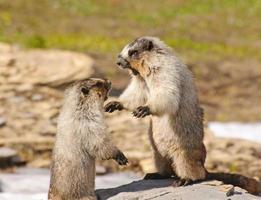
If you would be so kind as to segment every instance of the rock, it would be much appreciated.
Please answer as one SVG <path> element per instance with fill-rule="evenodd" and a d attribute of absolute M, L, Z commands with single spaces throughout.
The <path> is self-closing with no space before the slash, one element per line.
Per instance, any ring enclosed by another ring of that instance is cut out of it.
<path fill-rule="evenodd" d="M 53 86 L 57 86 L 72 82 L 78 80 L 84 79 L 90 77 L 94 72 L 93 66 L 94 62 L 92 58 L 82 53 L 79 53 L 61 50 L 31 50 L 17 49 L 11 45 L 5 44 L 0 44 L 0 65 L 6 73 L 2 74 L 6 77 L 8 83 L 17 84 L 48 85 Z M 22 87 L 17 89 L 23 90 L 25 88 Z M 8 67 L 8 70 L 4 69 Z"/>
<path fill-rule="evenodd" d="M 4 126 L 6 123 L 6 119 L 5 118 L 0 116 L 0 127 Z"/>
<path fill-rule="evenodd" d="M 96 175 L 103 175 L 107 173 L 107 172 L 106 168 L 100 165 L 96 165 Z"/>
<path fill-rule="evenodd" d="M 8 167 L 20 162 L 20 160 L 18 156 L 16 151 L 10 148 L 6 147 L 0 147 L 0 168 L 3 168 Z"/>
<path fill-rule="evenodd" d="M 43 95 L 41 94 L 33 94 L 31 98 L 32 101 L 39 101 L 43 100 Z"/>
<path fill-rule="evenodd" d="M 157 171 L 155 167 L 153 159 L 149 158 L 145 159 L 143 159 L 139 161 L 139 165 L 140 165 L 142 170 L 144 173 L 148 173 L 152 172 Z"/>
<path fill-rule="evenodd" d="M 33 85 L 30 83 L 25 83 L 23 84 L 19 84 L 16 88 L 15 87 L 16 91 L 20 92 L 24 92 L 33 90 Z"/>
<path fill-rule="evenodd" d="M 79 53 L 75 53 L 67 51 L 55 50 L 47 50 L 49 51 L 41 50 L 30 50 L 32 51 L 21 52 L 16 55 L 16 65 L 21 67 L 28 66 L 20 75 L 15 81 L 30 83 L 35 84 L 49 85 L 56 86 L 90 77 L 94 73 L 93 66 L 93 60 L 89 57 L 83 54 Z"/>
<path fill-rule="evenodd" d="M 243 190 L 236 187 L 232 189 L 221 191 L 218 187 L 202 184 L 195 184 L 190 186 L 182 187 L 177 187 L 175 188 L 171 186 L 173 180 L 140 180 L 132 183 L 114 188 L 108 189 L 101 189 L 96 191 L 97 195 L 100 200 L 133 200 L 143 200 L 147 199 L 160 200 L 192 200 L 190 199 L 199 200 L 209 199 L 214 200 L 227 200 L 229 195 L 231 199 L 246 200 L 257 199 L 261 199 L 261 198 L 247 193 Z"/>
<path fill-rule="evenodd" d="M 0 147 L 0 159 L 6 158 L 10 158 L 16 156 L 17 154 L 18 153 L 14 150 L 10 148 L 6 147 Z"/>
<path fill-rule="evenodd" d="M 48 168 L 50 165 L 50 161 L 51 163 L 50 159 L 37 159 L 27 164 L 28 167 L 37 168 Z"/>

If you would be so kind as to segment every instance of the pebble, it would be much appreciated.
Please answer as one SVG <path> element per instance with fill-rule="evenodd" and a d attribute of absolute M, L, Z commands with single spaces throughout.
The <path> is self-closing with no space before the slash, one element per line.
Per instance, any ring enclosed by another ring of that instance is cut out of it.
<path fill-rule="evenodd" d="M 39 101 L 43 100 L 43 95 L 41 94 L 33 94 L 31 98 L 32 101 Z"/>

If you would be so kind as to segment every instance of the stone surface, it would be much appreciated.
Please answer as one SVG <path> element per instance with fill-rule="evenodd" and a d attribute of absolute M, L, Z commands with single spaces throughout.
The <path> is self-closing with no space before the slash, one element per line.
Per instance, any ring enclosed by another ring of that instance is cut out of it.
<path fill-rule="evenodd" d="M 50 174 L 48 169 L 24 168 L 18 168 L 12 173 L 0 173 L 0 200 L 47 200 L 47 195 L 49 184 L 50 178 Z M 133 181 L 139 180 L 141 178 L 137 174 L 126 172 L 120 173 L 113 173 L 100 176 L 101 175 L 96 175 L 95 186 L 97 189 L 113 187 L 117 187 L 124 184 L 127 184 Z"/>
<path fill-rule="evenodd" d="M 2 74 L 6 76 L 6 81 L 15 84 L 27 84 L 38 85 L 36 84 L 45 85 L 58 86 L 63 84 L 72 82 L 78 80 L 84 79 L 91 76 L 94 72 L 93 66 L 94 62 L 92 58 L 84 54 L 69 51 L 57 50 L 25 50 L 11 47 L 11 44 L 8 48 L 8 44 L 0 44 L 0 51 L 1 52 L 0 59 L 0 65 L 3 71 L 6 71 Z"/>
<path fill-rule="evenodd" d="M 21 76 L 14 77 L 10 78 L 16 81 L 29 83 L 36 84 L 46 84 L 54 86 L 57 86 L 65 83 L 72 82 L 76 80 L 80 80 L 91 76 L 94 72 L 93 67 L 93 60 L 89 57 L 83 54 L 66 51 L 56 50 L 47 50 L 49 51 L 41 50 L 33 50 L 29 51 L 23 52 L 18 53 L 14 59 L 16 60 L 15 65 L 19 66 L 21 70 Z M 28 70 L 22 70 L 26 65 Z"/>
<path fill-rule="evenodd" d="M 4 168 L 7 167 L 12 166 L 16 163 L 21 161 L 20 160 L 17 154 L 17 151 L 13 149 L 6 147 L 0 147 L 0 168 Z"/>
<path fill-rule="evenodd" d="M 4 126 L 6 123 L 6 119 L 0 116 L 0 127 Z"/>
<path fill-rule="evenodd" d="M 175 188 L 171 186 L 173 180 L 140 180 L 132 183 L 114 188 L 97 190 L 97 194 L 100 200 L 146 200 L 150 199 L 157 200 L 208 200 L 229 200 L 227 199 L 236 200 L 256 200 L 261 199 L 261 197 L 256 196 L 252 195 L 237 187 L 232 189 L 226 190 L 220 190 L 219 186 L 212 186 L 211 183 L 209 185 L 205 184 L 196 184 L 189 186 L 183 187 L 179 187 Z"/>
<path fill-rule="evenodd" d="M 0 159 L 12 158 L 13 157 L 17 155 L 17 151 L 16 151 L 13 149 L 6 147 L 0 147 Z"/>

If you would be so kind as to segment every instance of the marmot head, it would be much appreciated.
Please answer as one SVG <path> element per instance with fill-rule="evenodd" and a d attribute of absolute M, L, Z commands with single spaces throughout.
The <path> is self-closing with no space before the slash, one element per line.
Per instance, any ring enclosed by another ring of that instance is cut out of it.
<path fill-rule="evenodd" d="M 91 78 L 84 80 L 77 82 L 76 81 L 75 87 L 76 91 L 79 95 L 78 94 L 80 100 L 84 101 L 86 99 L 95 97 L 98 101 L 99 100 L 103 101 L 107 100 L 108 93 L 111 88 L 111 82 L 106 79 L 94 78 Z"/>
<path fill-rule="evenodd" d="M 94 78 L 90 78 L 88 79 L 76 82 L 69 88 L 67 89 L 65 97 L 65 101 L 66 105 L 78 110 L 89 108 L 99 107 L 103 105 L 104 101 L 108 98 L 108 93 L 111 87 L 111 82 L 106 79 Z"/>
<path fill-rule="evenodd" d="M 149 73 L 148 70 L 149 70 L 147 65 L 146 67 L 146 63 L 151 60 L 151 58 L 161 54 L 161 55 L 169 52 L 170 48 L 165 45 L 162 41 L 155 37 L 154 37 L 144 36 L 146 37 L 141 37 L 136 39 L 124 47 L 120 54 L 118 56 L 117 61 L 117 65 L 121 68 L 126 69 L 130 69 L 134 75 L 140 74 L 144 74 Z"/>

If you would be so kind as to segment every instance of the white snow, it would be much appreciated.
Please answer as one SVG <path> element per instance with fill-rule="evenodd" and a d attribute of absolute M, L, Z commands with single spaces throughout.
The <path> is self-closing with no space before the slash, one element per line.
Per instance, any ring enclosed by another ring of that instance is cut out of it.
<path fill-rule="evenodd" d="M 0 174 L 0 188 L 3 190 L 0 193 L 0 200 L 47 200 L 47 194 L 49 183 L 49 170 L 45 169 L 34 169 L 20 168 L 16 173 L 12 174 Z M 230 122 L 226 123 L 220 122 L 210 122 L 209 125 L 210 130 L 218 137 L 234 138 L 238 138 L 250 140 L 257 142 L 261 142 L 261 123 L 248 123 Z M 141 178 L 137 174 L 129 173 L 117 173 L 113 174 L 109 174 L 102 176 L 96 176 L 96 189 L 104 188 L 108 188 L 115 187 L 135 181 Z"/>
<path fill-rule="evenodd" d="M 12 174 L 7 173 L 3 174 L 0 174 L 0 188 L 3 190 L 0 193 L 0 199 L 3 200 L 47 200 L 47 193 L 49 185 L 49 178 L 50 180 L 49 170 L 45 169 L 34 169 L 20 168 L 16 173 Z M 114 173 L 101 176 L 96 176 L 96 189 L 116 187 L 125 184 L 127 184 L 133 181 L 140 179 L 140 177 L 133 173 Z"/>
<path fill-rule="evenodd" d="M 233 138 L 237 138 L 249 140 L 257 142 L 261 142 L 261 122 L 257 123 L 250 123 L 230 122 L 224 123 L 222 122 L 210 122 L 208 125 L 210 130 L 214 133 L 214 135 L 218 137 Z"/>

